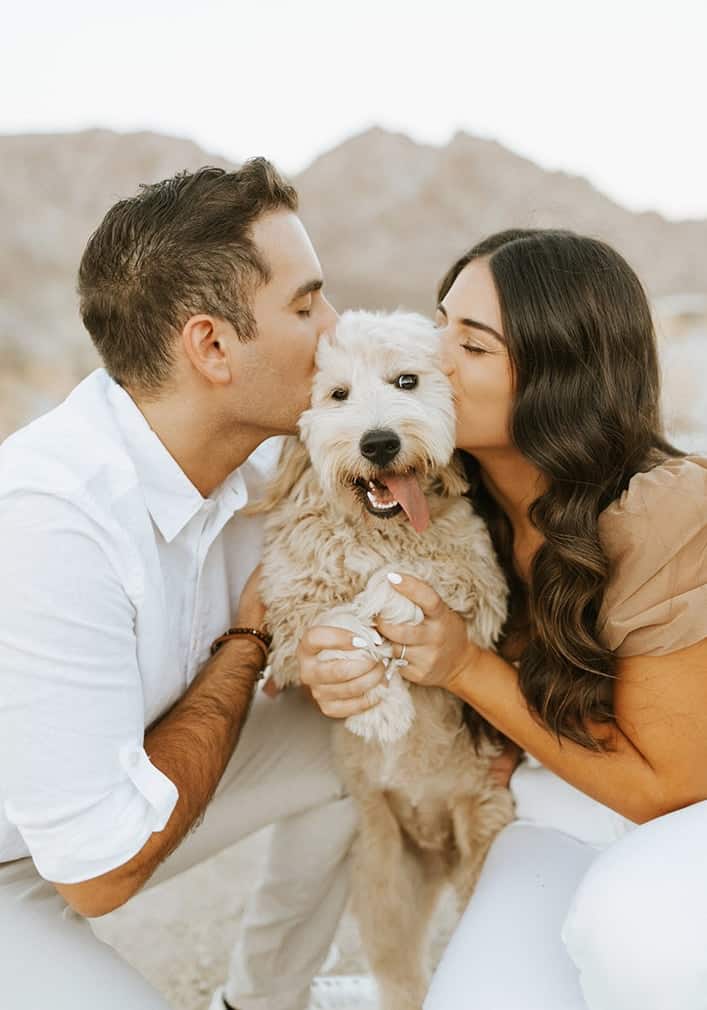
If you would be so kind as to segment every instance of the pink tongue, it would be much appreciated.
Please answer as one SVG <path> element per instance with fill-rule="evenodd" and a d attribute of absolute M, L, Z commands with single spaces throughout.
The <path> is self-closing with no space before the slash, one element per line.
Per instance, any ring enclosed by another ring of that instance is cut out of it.
<path fill-rule="evenodd" d="M 421 534 L 428 526 L 430 518 L 428 505 L 417 478 L 413 476 L 394 476 L 386 477 L 384 482 L 388 489 L 404 510 L 416 531 Z"/>

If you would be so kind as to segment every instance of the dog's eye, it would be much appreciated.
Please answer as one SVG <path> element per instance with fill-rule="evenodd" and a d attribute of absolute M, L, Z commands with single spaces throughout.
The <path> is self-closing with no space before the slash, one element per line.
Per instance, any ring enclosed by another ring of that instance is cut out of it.
<path fill-rule="evenodd" d="M 349 394 L 349 390 L 345 388 L 337 388 L 332 391 L 331 396 L 334 400 L 343 401 L 347 399 Z"/>
<path fill-rule="evenodd" d="M 416 388 L 418 384 L 418 376 L 413 374 L 402 374 L 395 380 L 394 385 L 401 390 L 410 390 Z"/>

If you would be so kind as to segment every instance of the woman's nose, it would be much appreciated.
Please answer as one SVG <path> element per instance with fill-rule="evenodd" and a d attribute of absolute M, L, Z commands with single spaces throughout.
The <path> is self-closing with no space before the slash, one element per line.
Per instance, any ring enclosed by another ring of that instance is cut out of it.
<path fill-rule="evenodd" d="M 448 376 L 451 376 L 454 371 L 454 364 L 452 356 L 443 345 L 440 354 L 440 362 L 443 373 Z"/>

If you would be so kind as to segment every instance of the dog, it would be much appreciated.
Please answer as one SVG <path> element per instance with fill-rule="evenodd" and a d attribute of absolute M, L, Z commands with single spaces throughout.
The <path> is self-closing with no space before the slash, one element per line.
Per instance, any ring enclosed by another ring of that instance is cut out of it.
<path fill-rule="evenodd" d="M 452 389 L 440 366 L 438 334 L 430 321 L 417 314 L 352 311 L 342 315 L 335 332 L 322 337 L 317 348 L 311 405 L 298 422 L 300 435 L 286 442 L 277 475 L 260 507 L 266 512 L 261 591 L 273 640 L 268 672 L 279 687 L 298 683 L 297 646 L 311 625 L 345 627 L 366 641 L 369 655 L 386 663 L 387 677 L 371 694 L 379 703 L 369 711 L 334 724 L 336 757 L 344 782 L 359 807 L 360 830 L 353 856 L 352 902 L 368 961 L 377 981 L 383 1010 L 420 1010 L 428 985 L 426 946 L 428 926 L 443 886 L 453 884 L 461 907 L 468 902 L 490 843 L 514 815 L 509 792 L 492 783 L 488 763 L 499 751 L 489 734 L 472 741 L 461 701 L 446 690 L 408 684 L 400 675 L 401 663 L 375 629 L 376 618 L 397 623 L 422 621 L 420 609 L 394 590 L 386 574 L 401 571 L 426 580 L 465 621 L 469 637 L 485 649 L 494 646 L 506 617 L 507 590 L 486 526 L 464 495 L 468 488 L 454 450 L 455 425 Z M 351 652 L 330 652 L 321 658 L 351 657 Z"/>

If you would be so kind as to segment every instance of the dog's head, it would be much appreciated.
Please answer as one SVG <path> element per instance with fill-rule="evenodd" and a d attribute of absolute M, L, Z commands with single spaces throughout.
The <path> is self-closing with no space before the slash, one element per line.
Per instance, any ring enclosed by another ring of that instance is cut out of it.
<path fill-rule="evenodd" d="M 451 385 L 440 367 L 438 335 L 432 323 L 418 314 L 399 312 L 385 314 L 356 311 L 343 314 L 333 335 L 322 336 L 318 347 L 311 405 L 298 422 L 302 440 L 324 492 L 351 508 L 363 509 L 380 521 L 400 517 L 421 533 L 430 521 L 428 497 L 460 495 L 467 487 L 454 461 L 455 421 Z"/>

